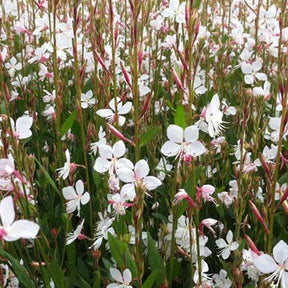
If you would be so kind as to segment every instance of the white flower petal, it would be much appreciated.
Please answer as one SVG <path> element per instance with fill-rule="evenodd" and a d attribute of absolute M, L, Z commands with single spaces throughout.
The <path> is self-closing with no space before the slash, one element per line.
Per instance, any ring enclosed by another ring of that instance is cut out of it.
<path fill-rule="evenodd" d="M 137 179 L 141 179 L 147 176 L 149 172 L 149 167 L 147 161 L 142 159 L 143 160 L 139 160 L 135 165 L 134 171 L 135 175 L 135 176 Z"/>
<path fill-rule="evenodd" d="M 199 141 L 195 141 L 197 142 L 191 143 L 187 146 L 187 149 L 189 153 L 192 157 L 197 157 L 203 154 L 204 152 L 205 154 L 206 149 L 204 145 Z"/>
<path fill-rule="evenodd" d="M 110 109 L 101 109 L 97 111 L 96 114 L 101 117 L 105 118 L 109 117 L 108 118 L 113 116 L 114 114 L 114 112 Z"/>
<path fill-rule="evenodd" d="M 134 184 L 132 183 L 128 183 L 130 184 L 126 184 L 122 186 L 120 193 L 121 196 L 124 201 L 133 201 L 136 195 L 135 188 Z"/>
<path fill-rule="evenodd" d="M 197 141 L 199 136 L 199 130 L 197 126 L 196 125 L 192 125 L 186 128 L 184 134 L 185 132 L 185 141 L 189 143 Z"/>
<path fill-rule="evenodd" d="M 95 162 L 94 167 L 93 165 L 93 169 L 99 173 L 104 173 L 108 171 L 111 164 L 111 161 L 108 161 L 108 160 L 101 157 L 98 157 Z"/>
<path fill-rule="evenodd" d="M 99 155 L 104 158 L 106 159 L 110 159 L 110 161 L 113 157 L 113 150 L 109 145 L 101 144 L 98 147 L 99 151 Z"/>
<path fill-rule="evenodd" d="M 125 152 L 126 152 L 126 148 L 124 142 L 121 140 L 117 142 L 113 145 L 113 153 L 115 158 L 119 158 L 123 156 L 124 156 Z"/>
<path fill-rule="evenodd" d="M 79 196 L 83 194 L 84 190 L 84 185 L 82 180 L 79 180 L 76 182 L 76 186 L 75 184 L 76 191 Z"/>
<path fill-rule="evenodd" d="M 124 168 L 119 169 L 118 168 L 116 172 L 120 180 L 126 183 L 129 183 L 134 182 L 134 174 L 133 170 L 126 167 L 122 167 Z"/>
<path fill-rule="evenodd" d="M 273 256 L 277 263 L 282 264 L 287 260 L 288 260 L 288 245 L 282 240 L 278 242 L 273 249 Z"/>
<path fill-rule="evenodd" d="M 88 203 L 90 199 L 90 194 L 87 192 L 85 192 L 81 198 L 81 204 L 84 205 Z"/>
<path fill-rule="evenodd" d="M 153 190 L 155 189 L 163 183 L 156 177 L 154 176 L 148 176 L 143 179 L 143 180 L 146 186 L 147 190 Z"/>
<path fill-rule="evenodd" d="M 128 102 L 126 103 L 119 109 L 118 113 L 121 115 L 123 115 L 129 113 L 132 107 L 132 102 Z"/>
<path fill-rule="evenodd" d="M 183 129 L 181 127 L 171 124 L 173 125 L 169 125 L 167 129 L 167 136 L 170 141 L 181 144 L 183 141 Z"/>
<path fill-rule="evenodd" d="M 161 149 L 161 153 L 166 156 L 168 157 L 172 157 L 177 155 L 179 152 L 181 147 L 180 145 L 175 143 L 175 142 L 170 141 L 166 141 L 162 147 Z"/>
<path fill-rule="evenodd" d="M 278 269 L 278 265 L 276 264 L 274 260 L 271 256 L 266 254 L 263 254 L 259 256 L 253 261 L 255 267 L 261 272 L 265 274 L 274 272 L 275 271 Z"/>
<path fill-rule="evenodd" d="M 121 274 L 119 270 L 115 268 L 111 267 L 110 269 L 110 273 L 113 279 L 117 281 L 118 282 L 123 283 L 122 275 Z"/>
<path fill-rule="evenodd" d="M 68 187 L 65 187 L 62 189 L 63 195 L 66 200 L 71 200 L 76 198 L 77 196 L 75 189 L 71 186 L 66 186 Z"/>
<path fill-rule="evenodd" d="M 10 196 L 3 198 L 0 204 L 0 211 L 1 221 L 3 226 L 6 227 L 10 226 L 14 220 L 15 216 L 15 212 L 13 204 L 13 200 L 11 196 Z"/>
<path fill-rule="evenodd" d="M 128 284 L 132 281 L 132 275 L 129 269 L 125 269 L 123 272 L 123 278 L 125 282 L 125 283 L 129 283 Z"/>
<path fill-rule="evenodd" d="M 30 239 L 35 238 L 38 233 L 39 229 L 39 225 L 33 222 L 26 220 L 17 220 L 19 221 L 15 221 L 10 227 L 8 231 L 8 236 L 11 237 L 19 238 Z"/>

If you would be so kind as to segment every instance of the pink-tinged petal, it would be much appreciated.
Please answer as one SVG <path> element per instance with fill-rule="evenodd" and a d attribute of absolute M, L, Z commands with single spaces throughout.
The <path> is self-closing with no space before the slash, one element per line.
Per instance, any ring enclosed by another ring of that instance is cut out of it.
<path fill-rule="evenodd" d="M 126 148 L 124 142 L 121 140 L 117 142 L 113 145 L 113 153 L 115 158 L 119 158 L 123 156 L 124 156 L 125 152 L 126 152 Z"/>
<path fill-rule="evenodd" d="M 187 149 L 189 153 L 192 157 L 197 157 L 203 154 L 204 152 L 205 154 L 206 149 L 204 145 L 199 141 L 195 141 L 197 142 L 191 143 L 187 146 Z"/>
<path fill-rule="evenodd" d="M 3 198 L 0 204 L 0 213 L 2 225 L 5 227 L 9 227 L 11 225 L 15 218 L 15 212 L 13 202 L 13 200 L 11 196 L 10 196 Z"/>
<path fill-rule="evenodd" d="M 149 172 L 149 167 L 147 161 L 142 159 L 143 160 L 138 161 L 135 165 L 134 172 L 135 172 L 135 176 L 137 179 L 141 179 L 147 176 Z"/>
<path fill-rule="evenodd" d="M 278 265 L 276 264 L 274 260 L 271 256 L 266 254 L 263 254 L 254 259 L 253 263 L 256 268 L 261 272 L 265 274 L 271 273 L 277 270 L 278 269 Z"/>
<path fill-rule="evenodd" d="M 196 142 L 198 140 L 199 134 L 199 130 L 197 126 L 196 125 L 192 125 L 186 128 L 184 134 L 185 132 L 185 141 L 189 143 Z"/>
<path fill-rule="evenodd" d="M 90 194 L 87 192 L 85 192 L 81 198 L 81 204 L 84 205 L 88 203 L 90 199 Z"/>
<path fill-rule="evenodd" d="M 113 157 L 113 150 L 109 145 L 101 144 L 98 147 L 99 151 L 99 155 L 104 158 L 106 159 L 110 159 L 110 161 Z"/>
<path fill-rule="evenodd" d="M 143 179 L 143 180 L 146 186 L 147 190 L 153 190 L 155 189 L 163 183 L 156 177 L 152 176 L 148 176 Z"/>
<path fill-rule="evenodd" d="M 180 145 L 175 143 L 175 142 L 170 141 L 166 141 L 162 147 L 161 149 L 161 153 L 166 156 L 168 157 L 172 157 L 177 155 L 180 151 L 181 146 Z"/>
<path fill-rule="evenodd" d="M 15 170 L 14 162 L 9 159 L 8 159 L 2 158 L 4 159 L 0 159 L 0 176 L 10 176 Z"/>
<path fill-rule="evenodd" d="M 132 102 L 128 102 L 126 103 L 120 108 L 118 112 L 119 112 L 120 115 L 123 115 L 129 113 L 132 107 Z"/>
<path fill-rule="evenodd" d="M 227 243 L 223 240 L 225 239 L 219 238 L 221 239 L 217 239 L 215 242 L 217 246 L 219 249 L 223 249 L 223 248 L 227 247 Z"/>
<path fill-rule="evenodd" d="M 132 275 L 129 269 L 125 269 L 123 272 L 123 278 L 125 282 L 125 283 L 129 283 L 128 284 L 132 281 Z"/>
<path fill-rule="evenodd" d="M 282 240 L 278 242 L 273 249 L 273 256 L 276 261 L 279 264 L 283 264 L 287 259 L 288 261 L 288 245 Z"/>
<path fill-rule="evenodd" d="M 169 125 L 167 129 L 167 136 L 170 141 L 181 144 L 183 141 L 183 129 L 181 127 L 171 124 L 173 125 Z"/>
<path fill-rule="evenodd" d="M 121 196 L 124 201 L 133 201 L 136 195 L 135 188 L 134 184 L 132 183 L 128 183 L 130 184 L 126 184 L 122 186 L 120 193 Z"/>
<path fill-rule="evenodd" d="M 76 182 L 75 189 L 76 187 L 76 191 L 78 195 L 82 195 L 84 191 L 84 185 L 82 181 L 83 180 L 79 180 Z"/>
<path fill-rule="evenodd" d="M 107 288 L 119 288 L 119 285 L 116 283 L 112 283 L 108 285 Z M 102 242 L 102 237 L 101 240 Z M 95 246 L 95 245 L 94 244 L 94 246 Z M 100 246 L 99 245 L 99 247 L 100 247 Z"/>
<path fill-rule="evenodd" d="M 19 118 L 16 120 L 16 130 L 18 134 L 18 139 L 24 139 L 29 137 L 33 134 L 32 133 L 30 129 L 33 123 L 33 118 L 28 116 L 24 116 Z"/>
<path fill-rule="evenodd" d="M 132 162 L 131 161 L 131 160 L 124 158 L 120 158 L 122 159 L 117 160 L 116 165 L 116 169 L 121 169 L 119 168 L 125 167 L 130 169 L 133 170 L 134 166 Z"/>
<path fill-rule="evenodd" d="M 33 222 L 26 220 L 17 220 L 19 221 L 15 221 L 10 227 L 8 231 L 8 235 L 6 236 L 11 237 L 29 239 L 35 238 L 37 236 L 39 229 L 39 225 Z"/>
<path fill-rule="evenodd" d="M 108 161 L 108 160 L 101 157 L 98 157 L 95 162 L 93 169 L 99 173 L 104 173 L 108 171 L 111 164 L 111 161 Z"/>
<path fill-rule="evenodd" d="M 119 270 L 115 268 L 111 267 L 110 269 L 110 273 L 113 279 L 117 281 L 118 282 L 123 283 L 123 279 L 121 274 Z"/>
<path fill-rule="evenodd" d="M 114 112 L 110 109 L 101 109 L 97 111 L 96 114 L 101 117 L 104 118 L 108 118 L 113 116 L 114 114 Z"/>
<path fill-rule="evenodd" d="M 65 187 L 62 189 L 63 195 L 66 200 L 71 200 L 76 198 L 77 196 L 75 189 L 71 186 L 66 186 L 68 187 Z"/>
<path fill-rule="evenodd" d="M 116 172 L 120 180 L 126 183 L 129 183 L 134 182 L 135 178 L 134 179 L 134 174 L 133 170 L 126 167 L 122 167 L 124 168 L 119 169 L 118 168 Z"/>

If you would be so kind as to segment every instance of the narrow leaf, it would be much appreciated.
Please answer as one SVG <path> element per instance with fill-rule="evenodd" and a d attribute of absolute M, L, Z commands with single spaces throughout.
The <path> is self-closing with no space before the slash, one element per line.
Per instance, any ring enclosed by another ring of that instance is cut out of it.
<path fill-rule="evenodd" d="M 153 273 L 155 270 L 158 271 L 158 276 L 156 280 L 156 282 L 158 286 L 161 285 L 166 277 L 166 271 L 164 266 L 163 261 L 154 241 L 149 232 L 147 232 L 148 240 L 148 261 L 150 266 L 152 270 Z"/>
<path fill-rule="evenodd" d="M 186 124 L 185 109 L 183 105 L 179 104 L 180 105 L 177 105 L 176 111 L 174 117 L 174 123 L 179 126 L 183 128 L 184 129 L 186 128 Z"/>
<path fill-rule="evenodd" d="M 39 166 L 45 176 L 45 177 L 48 182 L 57 193 L 62 197 L 62 195 L 58 189 L 55 183 L 51 177 L 50 176 L 48 172 L 45 168 L 37 159 L 36 157 L 35 160 Z"/>
<path fill-rule="evenodd" d="M 159 274 L 159 271 L 158 270 L 154 270 L 147 278 L 143 285 L 143 288 L 149 288 L 153 287 L 153 285 L 156 279 Z"/>
<path fill-rule="evenodd" d="M 0 245 L 0 256 L 5 259 L 9 259 L 9 263 L 8 263 L 11 268 L 19 281 L 25 288 L 35 288 L 35 286 L 33 282 L 27 272 L 25 268 L 19 262 L 19 260 L 15 259 L 12 255 L 5 251 L 3 249 L 2 245 Z"/>
<path fill-rule="evenodd" d="M 111 252 L 111 253 L 117 264 L 120 270 L 123 270 L 124 265 L 123 256 L 123 247 L 121 242 L 117 239 L 110 233 L 108 235 L 108 240 Z"/>
<path fill-rule="evenodd" d="M 140 147 L 142 147 L 148 144 L 155 136 L 158 132 L 160 128 L 159 126 L 155 126 L 153 127 L 146 132 L 141 138 L 140 143 Z"/>
<path fill-rule="evenodd" d="M 75 110 L 66 120 L 63 124 L 60 131 L 60 135 L 62 136 L 66 134 L 71 127 L 72 127 L 77 115 L 77 110 Z"/>

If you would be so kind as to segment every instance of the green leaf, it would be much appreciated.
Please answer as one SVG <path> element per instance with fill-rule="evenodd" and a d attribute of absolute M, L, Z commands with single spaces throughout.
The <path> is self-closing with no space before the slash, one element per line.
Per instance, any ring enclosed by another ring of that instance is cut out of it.
<path fill-rule="evenodd" d="M 148 261 L 150 266 L 152 270 L 152 272 L 157 271 L 157 274 L 158 276 L 156 280 L 157 285 L 160 286 L 163 282 L 166 277 L 166 271 L 163 262 L 162 258 L 156 246 L 155 242 L 152 238 L 149 232 L 147 232 L 148 240 Z"/>
<path fill-rule="evenodd" d="M 48 182 L 57 193 L 62 197 L 62 195 L 58 189 L 55 183 L 51 177 L 50 176 L 48 172 L 45 168 L 37 159 L 36 157 L 35 160 L 39 166 L 45 176 L 45 177 Z"/>
<path fill-rule="evenodd" d="M 62 136 L 66 134 L 71 127 L 72 127 L 77 115 L 77 110 L 75 110 L 66 120 L 63 124 L 60 131 L 60 135 Z"/>
<path fill-rule="evenodd" d="M 148 144 L 155 136 L 158 132 L 160 128 L 159 126 L 155 126 L 150 129 L 141 137 L 140 142 L 140 147 L 142 147 Z"/>
<path fill-rule="evenodd" d="M 64 288 L 64 274 L 61 267 L 58 262 L 57 259 L 57 250 L 55 250 L 52 260 L 51 266 L 52 276 L 54 282 L 56 287 L 63 288 Z"/>
<path fill-rule="evenodd" d="M 183 105 L 182 104 L 178 104 L 180 105 L 177 105 L 176 111 L 174 117 L 174 123 L 179 126 L 183 128 L 184 129 L 186 128 L 186 124 L 185 109 Z"/>
<path fill-rule="evenodd" d="M 3 249 L 2 245 L 0 245 L 0 256 L 5 259 L 7 259 L 9 260 L 8 264 L 11 268 L 19 281 L 24 287 L 31 288 L 35 288 L 35 286 L 31 278 L 28 274 L 26 269 L 19 263 L 19 261 L 10 254 Z"/>
<path fill-rule="evenodd" d="M 136 264 L 134 258 L 128 249 L 127 249 L 125 253 L 125 257 L 127 266 L 130 271 L 131 271 L 133 278 L 137 278 L 138 277 L 138 273 Z"/>
<path fill-rule="evenodd" d="M 153 271 L 147 278 L 143 285 L 143 288 L 151 288 L 153 285 L 156 279 L 159 274 L 159 269 L 158 271 L 157 269 Z"/>
<path fill-rule="evenodd" d="M 120 270 L 123 270 L 124 265 L 123 256 L 123 246 L 121 242 L 117 239 L 110 233 L 108 233 L 108 240 L 111 252 L 111 253 L 117 264 Z"/>

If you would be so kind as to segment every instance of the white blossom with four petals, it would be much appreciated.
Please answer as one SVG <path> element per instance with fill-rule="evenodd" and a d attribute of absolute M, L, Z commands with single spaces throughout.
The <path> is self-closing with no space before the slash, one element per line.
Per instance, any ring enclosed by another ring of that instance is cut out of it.
<path fill-rule="evenodd" d="M 87 192 L 84 193 L 84 185 L 82 181 L 83 180 L 78 180 L 75 185 L 76 191 L 73 186 L 68 186 L 63 188 L 62 190 L 64 198 L 68 201 L 66 205 L 66 211 L 68 214 L 73 213 L 77 208 L 78 213 L 77 216 L 80 216 L 80 208 L 81 204 L 84 205 L 88 203 L 90 199 L 90 194 Z"/>
<path fill-rule="evenodd" d="M 171 157 L 175 156 L 177 157 L 184 158 L 188 156 L 195 157 L 202 155 L 206 150 L 203 144 L 198 140 L 199 134 L 198 126 L 194 125 L 189 126 L 184 130 L 179 126 L 173 124 L 168 126 L 167 131 L 167 136 L 169 140 L 165 142 L 161 149 L 161 153 L 167 157 Z"/>

